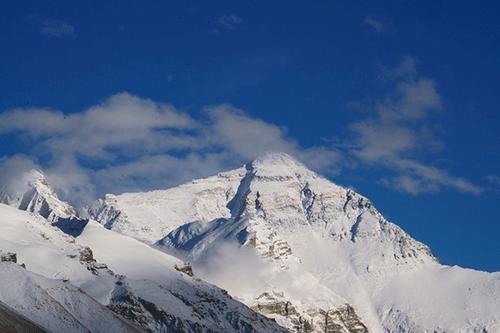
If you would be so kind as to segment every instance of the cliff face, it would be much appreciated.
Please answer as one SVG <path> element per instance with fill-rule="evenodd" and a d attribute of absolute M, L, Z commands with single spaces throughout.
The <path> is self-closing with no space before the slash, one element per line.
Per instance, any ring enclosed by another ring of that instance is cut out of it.
<path fill-rule="evenodd" d="M 270 293 L 266 292 L 255 298 L 252 309 L 273 318 L 277 318 L 289 322 L 288 327 L 290 332 L 301 332 L 305 333 L 314 332 L 341 333 L 367 333 L 368 330 L 354 310 L 349 304 L 345 304 L 332 309 L 324 310 L 314 306 L 307 309 L 298 310 L 290 301 L 286 300 L 283 293 Z"/>

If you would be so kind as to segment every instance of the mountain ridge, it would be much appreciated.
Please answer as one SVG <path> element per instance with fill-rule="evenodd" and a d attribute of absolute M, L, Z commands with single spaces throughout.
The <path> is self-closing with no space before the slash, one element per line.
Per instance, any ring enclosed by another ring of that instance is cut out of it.
<path fill-rule="evenodd" d="M 22 185 L 15 191 L 3 191 L 2 199 L 4 203 L 0 203 L 0 254 L 7 250 L 6 260 L 12 257 L 23 265 L 4 262 L 3 253 L 0 265 L 0 273 L 5 281 L 23 280 L 25 291 L 5 284 L 0 285 L 0 300 L 18 310 L 41 326 L 55 332 L 125 332 L 127 327 L 133 331 L 160 332 L 174 330 L 186 332 L 214 332 L 218 331 L 237 332 L 282 332 L 283 328 L 237 301 L 217 287 L 181 272 L 182 261 L 154 249 L 136 240 L 105 229 L 94 221 L 75 216 L 73 207 L 59 199 L 43 174 L 36 169 L 23 175 L 18 182 Z M 48 311 L 38 310 L 38 303 L 60 311 Z M 81 227 L 77 234 L 73 233 L 75 222 Z M 105 322 L 93 321 L 92 317 L 101 316 Z"/>
<path fill-rule="evenodd" d="M 482 320 L 479 313 L 465 313 L 461 319 L 449 312 L 444 314 L 444 325 L 434 310 L 419 314 L 414 304 L 433 309 L 432 305 L 409 291 L 410 301 L 391 294 L 389 284 L 404 285 L 402 278 L 412 281 L 408 287 L 417 286 L 425 291 L 441 285 L 445 297 L 464 294 L 462 290 L 448 290 L 439 280 L 450 272 L 446 266 L 440 265 L 427 246 L 415 240 L 396 225 L 386 220 L 367 198 L 349 189 L 337 185 L 315 173 L 286 153 L 265 155 L 242 167 L 168 189 L 141 193 L 128 193 L 108 197 L 101 203 L 104 210 L 112 209 L 115 214 L 111 224 L 102 216 L 92 216 L 112 230 L 129 235 L 185 260 L 192 262 L 194 271 L 210 281 L 226 288 L 252 308 L 269 308 L 269 300 L 274 299 L 274 307 L 279 309 L 279 304 L 289 304 L 297 310 L 297 315 L 286 315 L 283 311 L 268 315 L 276 319 L 281 325 L 297 331 L 304 330 L 305 322 L 314 323 L 311 328 L 319 332 L 326 328 L 317 322 L 326 320 L 325 313 L 333 313 L 345 304 L 352 306 L 359 321 L 372 332 L 397 331 L 396 327 L 408 327 L 408 332 L 441 331 L 451 330 L 468 332 L 495 329 L 500 318 L 493 314 L 493 325 L 487 314 Z M 225 253 L 247 251 L 263 272 L 253 272 L 263 283 L 252 290 L 241 290 L 205 266 L 214 264 L 227 275 L 233 274 L 231 267 L 239 267 L 237 262 L 241 257 L 225 257 Z M 500 308 L 492 297 L 500 294 L 500 282 L 497 274 L 481 276 L 492 289 L 490 296 L 485 295 L 487 309 Z M 457 267 L 452 276 L 466 284 L 476 285 L 475 276 Z M 310 295 L 306 295 L 297 288 L 297 280 L 312 290 Z M 420 274 L 424 280 L 434 275 L 427 287 L 412 277 Z M 474 319 L 477 325 L 468 326 L 467 318 Z M 461 302 L 468 305 L 472 300 L 464 296 Z M 322 290 L 323 297 L 315 289 Z M 258 300 L 264 300 L 265 306 Z"/>
<path fill-rule="evenodd" d="M 238 300 L 257 312 L 271 318 L 291 332 L 429 332 L 493 332 L 500 329 L 500 273 L 487 273 L 440 264 L 426 245 L 414 239 L 398 226 L 386 220 L 368 199 L 352 190 L 335 184 L 314 172 L 289 155 L 282 153 L 269 153 L 239 168 L 163 190 L 107 195 L 86 209 L 70 216 L 78 227 L 76 232 L 61 203 L 47 182 L 48 189 L 36 190 L 36 196 L 26 195 L 34 205 L 19 205 L 20 200 L 10 200 L 11 205 L 44 216 L 52 225 L 73 236 L 78 244 L 92 248 L 97 259 L 110 265 L 113 270 L 130 278 L 131 287 L 151 295 L 155 288 L 154 276 L 164 276 L 153 269 L 154 261 L 134 261 L 134 253 L 123 251 L 119 244 L 125 244 L 148 257 L 156 257 L 155 250 L 177 258 L 167 265 L 181 267 L 183 262 L 190 262 L 195 279 L 201 278 L 225 289 Z M 145 306 L 171 306 L 160 298 L 150 298 L 138 307 L 145 311 Z M 113 300 L 117 304 L 130 296 L 119 292 Z M 50 213 L 40 208 L 40 202 L 52 203 Z M 141 279 L 154 279 L 146 285 L 133 282 Z M 188 295 L 186 288 L 181 288 L 180 299 Z M 114 311 L 129 311 L 127 306 L 117 307 Z M 140 304 L 140 291 L 134 302 Z M 143 267 L 133 271 L 130 267 Z"/>

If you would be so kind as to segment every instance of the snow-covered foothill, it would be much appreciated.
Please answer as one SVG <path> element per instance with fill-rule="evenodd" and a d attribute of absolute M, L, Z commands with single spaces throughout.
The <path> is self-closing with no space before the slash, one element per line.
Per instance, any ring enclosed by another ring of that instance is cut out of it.
<path fill-rule="evenodd" d="M 125 332 L 129 329 L 142 331 L 161 332 L 175 330 L 186 332 L 215 332 L 219 331 L 236 332 L 283 332 L 282 327 L 233 299 L 224 291 L 199 279 L 180 272 L 176 267 L 182 267 L 183 262 L 134 239 L 105 229 L 95 221 L 90 221 L 80 238 L 75 238 L 65 234 L 40 215 L 0 204 L 0 252 L 2 260 L 0 267 L 4 274 L 0 281 L 23 282 L 18 289 L 14 289 L 9 282 L 0 287 L 1 301 L 41 326 L 53 332 L 78 332 L 87 329 L 93 332 Z M 34 305 L 47 308 L 38 311 Z M 62 306 L 66 311 L 58 310 Z"/>

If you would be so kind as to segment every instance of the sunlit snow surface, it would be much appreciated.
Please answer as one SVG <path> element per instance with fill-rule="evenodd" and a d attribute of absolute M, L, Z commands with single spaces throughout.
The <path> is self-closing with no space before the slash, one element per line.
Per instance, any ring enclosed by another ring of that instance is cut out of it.
<path fill-rule="evenodd" d="M 87 212 L 106 227 L 150 244 L 166 252 L 192 262 L 196 274 L 223 287 L 249 305 L 255 305 L 256 299 L 265 292 L 276 292 L 304 313 L 311 309 L 328 309 L 347 303 L 352 305 L 371 332 L 433 332 L 500 332 L 500 273 L 487 273 L 439 264 L 425 245 L 413 239 L 397 226 L 385 220 L 368 199 L 348 189 L 336 185 L 312 172 L 286 154 L 269 154 L 244 167 L 166 190 L 107 196 L 93 205 Z M 284 325 L 290 324 L 285 316 L 275 315 L 276 320 Z"/>
<path fill-rule="evenodd" d="M 172 330 L 167 324 L 171 321 L 183 331 L 189 332 L 197 330 L 210 331 L 242 332 L 249 327 L 256 331 L 269 332 L 282 332 L 281 328 L 230 297 L 221 289 L 177 271 L 174 266 L 183 262 L 129 237 L 110 231 L 93 221 L 88 224 L 83 234 L 77 240 L 65 234 L 39 215 L 19 210 L 0 203 L 0 253 L 17 253 L 17 263 L 0 262 L 0 301 L 41 326 L 53 332 L 134 332 L 146 329 L 161 332 Z M 137 307 L 135 315 L 151 320 L 147 322 L 134 322 L 135 317 L 127 318 L 133 322 L 129 323 L 108 308 L 122 301 L 118 296 L 129 293 L 133 298 L 156 305 L 152 313 Z M 164 313 L 168 320 L 166 324 L 150 318 L 153 314 Z M 90 244 L 95 261 L 81 256 Z M 26 268 L 20 267 L 21 262 Z"/>

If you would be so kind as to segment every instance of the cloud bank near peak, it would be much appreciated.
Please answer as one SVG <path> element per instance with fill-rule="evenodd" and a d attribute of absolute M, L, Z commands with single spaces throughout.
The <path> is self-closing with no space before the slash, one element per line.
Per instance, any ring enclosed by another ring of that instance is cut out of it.
<path fill-rule="evenodd" d="M 198 177 L 207 176 L 221 170 L 238 166 L 267 151 L 282 151 L 292 154 L 320 172 L 333 173 L 341 157 L 340 153 L 327 146 L 302 147 L 288 135 L 285 128 L 252 117 L 242 110 L 228 104 L 207 107 L 201 114 L 201 118 L 195 119 L 185 112 L 177 109 L 171 105 L 142 98 L 126 93 L 120 93 L 112 96 L 100 103 L 77 113 L 69 114 L 47 108 L 13 109 L 0 114 L 0 135 L 14 135 L 34 143 L 27 153 L 32 163 L 44 159 L 42 167 L 57 190 L 65 198 L 71 198 L 78 203 L 84 203 L 106 193 L 156 189 L 177 184 Z"/>
<path fill-rule="evenodd" d="M 10 136 L 19 142 L 26 143 L 21 155 L 0 158 L 0 166 L 19 165 L 9 169 L 9 173 L 34 167 L 43 169 L 60 195 L 78 205 L 86 203 L 106 193 L 118 193 L 166 188 L 192 179 L 211 175 L 219 171 L 237 167 L 266 152 L 283 152 L 291 154 L 313 169 L 328 176 L 337 174 L 344 169 L 358 166 L 382 170 L 378 183 L 395 190 L 414 195 L 448 189 L 474 194 L 482 193 L 483 188 L 463 178 L 452 175 L 447 170 L 428 163 L 430 157 L 445 146 L 437 137 L 433 117 L 442 111 L 443 102 L 433 79 L 420 76 L 416 68 L 416 61 L 411 57 L 404 57 L 400 65 L 382 70 L 389 89 L 385 95 L 368 103 L 355 102 L 351 105 L 365 106 L 357 120 L 347 125 L 351 134 L 340 146 L 320 145 L 304 147 L 289 134 L 286 128 L 254 117 L 230 104 L 207 106 L 194 116 L 171 105 L 136 96 L 126 92 L 113 95 L 95 105 L 71 114 L 48 108 L 16 108 L 0 113 L 0 136 Z"/>

